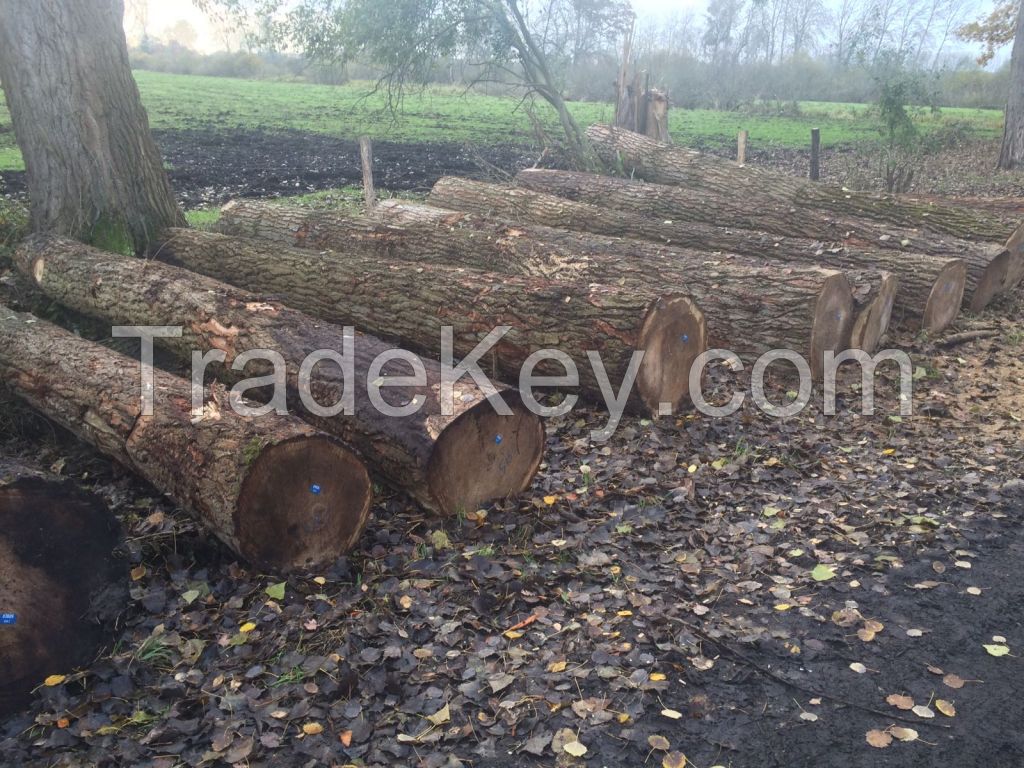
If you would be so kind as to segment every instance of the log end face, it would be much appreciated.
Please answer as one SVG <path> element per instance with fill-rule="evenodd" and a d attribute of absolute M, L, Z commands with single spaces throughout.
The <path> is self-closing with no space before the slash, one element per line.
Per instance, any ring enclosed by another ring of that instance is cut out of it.
<path fill-rule="evenodd" d="M 850 347 L 871 354 L 877 350 L 882 338 L 888 329 L 890 323 L 898 287 L 898 279 L 890 273 L 883 273 L 880 278 L 879 289 L 873 301 L 860 311 L 855 320 L 851 332 Z"/>
<path fill-rule="evenodd" d="M 855 309 L 851 285 L 845 275 L 836 272 L 824 281 L 820 292 L 813 308 L 813 319 L 809 353 L 811 372 L 815 379 L 821 379 L 824 369 L 824 355 L 826 351 L 839 352 L 848 348 L 855 315 Z"/>
<path fill-rule="evenodd" d="M 368 522 L 372 497 L 372 485 L 365 467 L 357 457 L 336 441 L 324 435 L 309 435 L 266 446 L 251 463 L 240 493 L 234 520 L 239 553 L 255 564 L 280 571 L 311 568 L 331 561 L 354 547 Z"/>
<path fill-rule="evenodd" d="M 690 403 L 690 372 L 696 359 L 708 349 L 707 326 L 703 312 L 691 298 L 675 294 L 661 297 L 652 302 L 638 335 L 637 348 L 645 353 L 636 383 L 639 398 L 653 415 L 667 415 L 678 412 L 682 406 Z"/>
<path fill-rule="evenodd" d="M 450 515 L 474 511 L 489 501 L 515 495 L 528 488 L 541 463 L 545 442 L 545 432 L 540 418 L 529 410 L 514 392 L 504 390 L 501 394 L 514 413 L 507 416 L 498 415 L 487 399 L 462 414 L 442 432 L 436 443 L 427 468 L 428 488 L 439 512 Z"/>
<path fill-rule="evenodd" d="M 0 626 L 0 717 L 26 705 L 29 693 L 49 675 L 69 672 L 92 659 L 127 601 L 126 566 L 114 552 L 121 538 L 116 520 L 98 499 L 77 490 L 72 484 L 25 476 L 0 489 L 0 612 L 14 615 L 14 623 Z"/>
<path fill-rule="evenodd" d="M 1010 272 L 1014 263 L 1013 253 L 1004 250 L 992 258 L 979 277 L 973 290 L 967 298 L 969 310 L 977 313 L 985 309 L 999 293 L 1005 291 L 1011 280 Z"/>
<path fill-rule="evenodd" d="M 962 261 L 953 260 L 940 272 L 930 293 L 922 317 L 922 329 L 931 333 L 936 333 L 948 327 L 958 316 L 963 302 L 967 275 L 966 266 Z"/>

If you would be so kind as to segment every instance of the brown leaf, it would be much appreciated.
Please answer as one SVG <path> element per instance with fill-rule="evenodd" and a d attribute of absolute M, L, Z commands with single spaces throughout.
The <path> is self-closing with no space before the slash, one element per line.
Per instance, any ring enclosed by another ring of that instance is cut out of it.
<path fill-rule="evenodd" d="M 677 751 L 675 752 L 671 752 L 665 755 L 662 761 L 662 768 L 684 768 L 687 764 L 687 757 L 682 753 Z"/>
<path fill-rule="evenodd" d="M 909 696 L 896 694 L 891 694 L 886 698 L 886 702 L 895 707 L 901 710 L 908 711 L 914 708 L 915 704 L 913 698 Z"/>
<path fill-rule="evenodd" d="M 893 738 L 888 732 L 875 729 L 867 731 L 865 738 L 868 744 L 876 748 L 885 748 L 891 745 Z"/>
<path fill-rule="evenodd" d="M 670 742 L 663 736 L 655 734 L 648 737 L 648 743 L 651 748 L 655 750 L 668 751 L 670 748 Z"/>
<path fill-rule="evenodd" d="M 959 689 L 963 688 L 965 681 L 957 675 L 950 673 L 943 678 L 943 683 L 948 687 L 955 689 Z"/>

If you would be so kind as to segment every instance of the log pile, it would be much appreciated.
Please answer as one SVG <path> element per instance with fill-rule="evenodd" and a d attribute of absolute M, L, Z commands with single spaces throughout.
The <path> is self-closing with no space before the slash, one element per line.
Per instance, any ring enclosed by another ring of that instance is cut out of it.
<path fill-rule="evenodd" d="M 129 468 L 186 508 L 214 535 L 238 555 L 258 566 L 280 570 L 309 567 L 332 560 L 354 544 L 369 518 L 371 485 L 364 465 L 342 445 L 300 421 L 287 416 L 244 417 L 213 400 L 194 410 L 191 383 L 156 369 L 152 381 L 153 413 L 145 413 L 140 363 L 27 314 L 0 305 L 0 372 L 6 385 L 29 404 L 100 451 Z M 36 266 L 43 283 L 46 269 L 40 264 Z"/>
<path fill-rule="evenodd" d="M 450 393 L 443 392 L 440 366 L 363 333 L 350 338 L 351 360 L 348 373 L 340 364 L 325 362 L 303 370 L 308 355 L 323 349 L 343 356 L 346 345 L 344 329 L 310 317 L 280 304 L 174 266 L 115 255 L 64 238 L 33 238 L 16 249 L 15 263 L 48 296 L 86 315 L 114 324 L 140 326 L 169 325 L 182 327 L 182 336 L 157 340 L 187 362 L 195 350 L 217 350 L 225 354 L 222 362 L 214 367 L 221 381 L 274 375 L 276 366 L 260 356 L 246 362 L 244 354 L 269 349 L 281 355 L 290 411 L 357 450 L 390 484 L 407 491 L 425 507 L 445 514 L 476 510 L 483 503 L 518 493 L 528 486 L 540 464 L 544 438 L 539 418 L 526 409 L 513 389 L 485 392 L 472 381 L 454 381 Z M 316 455 L 293 454 L 268 481 L 285 471 L 305 481 L 307 464 L 315 467 Z M 259 427 L 284 440 L 289 428 L 307 435 L 309 428 L 288 422 L 280 427 Z M 376 397 L 392 408 L 416 407 L 405 416 L 386 416 L 374 401 Z M 300 482 L 296 491 L 301 501 L 310 502 L 309 486 Z M 343 411 L 347 393 L 351 393 L 349 415 Z M 275 540 L 288 539 L 284 530 L 274 532 Z M 248 443 L 244 440 L 234 447 L 237 456 Z M 324 487 L 318 475 L 310 481 Z M 503 401 L 505 415 L 495 408 Z M 394 359 L 396 350 L 406 359 Z M 231 450 L 229 443 L 217 450 Z"/>

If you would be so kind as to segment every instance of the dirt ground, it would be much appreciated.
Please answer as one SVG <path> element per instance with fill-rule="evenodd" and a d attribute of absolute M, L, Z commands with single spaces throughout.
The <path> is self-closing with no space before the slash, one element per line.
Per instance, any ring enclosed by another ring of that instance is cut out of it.
<path fill-rule="evenodd" d="M 841 383 L 838 416 L 826 418 L 817 405 L 788 420 L 769 417 L 748 403 L 730 418 L 626 419 L 607 445 L 588 437 L 605 419 L 595 408 L 548 421 L 548 455 L 534 486 L 524 497 L 445 522 L 425 515 L 403 497 L 383 490 L 360 548 L 322 573 L 279 579 L 245 569 L 161 495 L 8 399 L 0 405 L 1 455 L 28 457 L 101 494 L 125 523 L 132 596 L 102 656 L 57 686 L 38 688 L 27 710 L 0 723 L 0 764 L 15 766 L 548 766 L 680 765 L 680 753 L 698 768 L 826 766 L 1020 766 L 1024 760 L 1024 669 L 1024 584 L 1018 576 L 1024 550 L 1021 424 L 1024 419 L 1024 293 L 1018 292 L 977 318 L 963 318 L 954 330 L 990 329 L 993 336 L 948 348 L 904 332 L 890 340 L 915 356 L 914 415 L 899 418 L 895 370 L 883 369 L 874 416 L 861 417 L 853 371 Z M 708 396 L 726 398 L 742 379 L 719 373 Z M 768 388 L 780 403 L 794 384 L 780 376 Z"/>

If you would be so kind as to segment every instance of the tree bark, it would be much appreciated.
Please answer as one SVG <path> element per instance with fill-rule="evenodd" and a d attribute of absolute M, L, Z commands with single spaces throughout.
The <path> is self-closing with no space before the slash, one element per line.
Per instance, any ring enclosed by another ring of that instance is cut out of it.
<path fill-rule="evenodd" d="M 153 372 L 153 414 L 144 413 L 138 362 L 27 315 L 0 306 L 0 369 L 9 388 L 39 411 L 112 458 L 129 467 L 191 512 L 233 552 L 260 567 L 287 570 L 330 562 L 355 544 L 370 515 L 371 485 L 364 466 L 347 449 L 298 420 L 280 416 L 245 419 L 215 400 L 193 413 L 191 383 L 161 371 Z M 45 285 L 48 268 L 39 260 L 35 267 Z M 319 493 L 311 492 L 312 484 L 319 485 Z"/>
<path fill-rule="evenodd" d="M 26 707 L 30 692 L 49 675 L 66 672 L 90 662 L 108 637 L 109 630 L 127 602 L 127 568 L 115 551 L 121 537 L 118 522 L 98 497 L 80 490 L 70 482 L 31 469 L 0 463 L 0 612 L 6 615 L 0 628 L 0 717 Z"/>
<path fill-rule="evenodd" d="M 452 327 L 455 356 L 465 358 L 492 329 L 505 324 L 511 329 L 493 349 L 494 373 L 516 382 L 530 354 L 553 347 L 571 358 L 579 373 L 580 393 L 593 402 L 603 402 L 601 383 L 587 354 L 597 352 L 610 379 L 617 386 L 623 381 L 635 350 L 645 352 L 630 399 L 633 406 L 654 415 L 676 411 L 689 404 L 688 387 L 690 365 L 706 348 L 706 329 L 702 313 L 686 295 L 645 291 L 641 293 L 598 284 L 556 283 L 541 277 L 518 277 L 444 266 L 385 261 L 374 255 L 313 253 L 264 241 L 182 229 L 169 230 L 157 253 L 160 258 L 247 289 L 275 295 L 290 306 L 329 321 L 350 324 L 406 344 L 428 355 L 439 355 L 442 327 Z M 546 361 L 536 367 L 539 374 L 558 377 L 566 372 L 562 362 Z"/>
<path fill-rule="evenodd" d="M 118 256 L 63 239 L 53 238 L 25 244 L 16 251 L 15 262 L 50 297 L 83 313 L 106 321 L 134 325 L 181 325 L 183 336 L 159 341 L 187 361 L 195 350 L 222 350 L 226 357 L 218 372 L 224 379 L 240 379 L 243 372 L 231 369 L 238 355 L 254 350 L 272 350 L 284 357 L 291 409 L 316 426 L 343 439 L 392 484 L 407 491 L 428 508 L 447 514 L 474 510 L 487 501 L 519 493 L 529 485 L 541 461 L 544 440 L 542 424 L 511 391 L 495 393 L 507 402 L 512 415 L 498 415 L 481 388 L 465 380 L 454 383 L 452 403 L 441 392 L 441 365 L 419 358 L 424 374 L 417 384 L 389 383 L 379 391 L 381 400 L 396 408 L 415 401 L 421 405 L 416 413 L 400 417 L 385 416 L 370 399 L 369 388 L 391 376 L 406 377 L 410 372 L 410 362 L 391 359 L 370 376 L 374 360 L 381 354 L 395 352 L 394 346 L 361 334 L 352 339 L 353 364 L 350 377 L 338 364 L 323 362 L 309 373 L 308 394 L 326 409 L 341 402 L 347 387 L 352 389 L 352 414 L 318 415 L 298 397 L 300 367 L 309 354 L 322 349 L 344 355 L 344 330 L 258 296 L 170 265 Z M 270 360 L 251 360 L 244 370 L 248 375 L 265 376 L 274 372 Z"/>
<path fill-rule="evenodd" d="M 674 250 L 638 241 L 622 242 L 616 239 L 541 227 L 523 228 L 423 206 L 379 204 L 375 214 L 395 224 L 348 218 L 338 213 L 239 201 L 224 207 L 219 226 L 223 232 L 313 248 L 334 248 L 341 254 L 373 255 L 382 259 L 434 263 L 438 261 L 469 268 L 574 281 L 596 281 L 644 293 L 654 285 L 667 292 L 678 292 L 692 297 L 707 315 L 709 345 L 727 347 L 750 357 L 783 345 L 809 356 L 812 370 L 820 374 L 824 350 L 845 350 L 855 314 L 850 285 L 840 272 L 815 268 L 755 268 L 706 253 Z"/>
<path fill-rule="evenodd" d="M 906 227 L 917 227 L 970 240 L 1005 242 L 1015 230 L 1000 221 L 967 211 L 906 200 L 897 196 L 850 190 L 834 185 L 816 183 L 770 170 L 745 166 L 671 144 L 657 142 L 638 134 L 602 125 L 592 125 L 586 132 L 599 157 L 622 167 L 625 174 L 658 183 L 682 186 L 694 190 L 706 190 L 733 197 L 747 205 L 816 209 L 844 217 L 859 217 Z"/>
<path fill-rule="evenodd" d="M 843 251 L 865 255 L 868 250 L 893 251 L 893 260 L 915 262 L 915 255 L 961 260 L 966 264 L 965 306 L 972 311 L 981 311 L 996 295 L 1011 288 L 1010 269 L 1014 264 L 1024 264 L 1024 251 L 1011 239 L 1012 248 L 901 229 L 860 219 L 831 218 L 822 212 L 785 205 L 749 205 L 740 197 L 589 174 L 534 170 L 518 173 L 516 184 L 531 190 L 550 194 L 603 208 L 602 218 L 615 219 L 611 210 L 657 219 L 659 232 L 668 237 L 685 238 L 684 229 L 693 225 L 695 233 L 715 238 L 717 242 L 743 248 L 736 241 L 737 234 L 709 234 L 706 225 L 763 231 L 778 236 L 802 238 L 807 241 L 843 243 Z M 902 279 L 905 275 L 893 265 L 892 270 Z"/>
<path fill-rule="evenodd" d="M 1020 6 L 1017 12 L 1014 42 L 1011 55 L 1010 74 L 1010 89 L 1004 119 L 1004 130 L 998 163 L 998 169 L 1010 170 L 1020 166 L 1024 160 L 1024 6 Z"/>
<path fill-rule="evenodd" d="M 149 130 L 148 120 L 130 69 L 123 25 L 122 0 L 0 0 L 0 77 L 26 168 L 33 230 L 61 233 L 124 250 L 143 251 L 154 234 L 166 226 L 182 226 L 185 221 L 174 199 L 162 162 Z"/>

